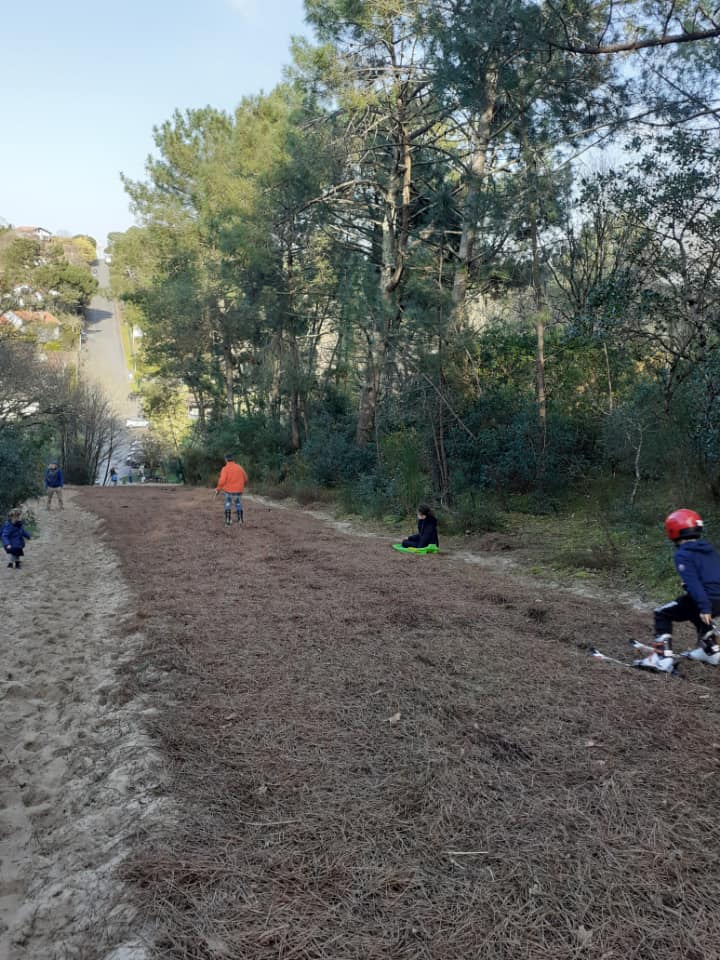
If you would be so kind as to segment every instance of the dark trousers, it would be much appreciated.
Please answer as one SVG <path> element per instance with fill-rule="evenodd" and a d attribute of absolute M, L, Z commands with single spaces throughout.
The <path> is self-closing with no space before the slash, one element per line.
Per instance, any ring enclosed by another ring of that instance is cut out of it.
<path fill-rule="evenodd" d="M 655 631 L 657 636 L 664 634 L 672 634 L 672 623 L 677 622 L 690 622 L 695 626 L 700 644 L 704 641 L 707 634 L 711 632 L 711 628 L 700 619 L 700 612 L 696 603 L 690 595 L 685 593 L 673 601 L 658 608 L 654 611 Z M 713 617 L 720 615 L 720 599 L 713 599 L 711 612 Z"/>
<path fill-rule="evenodd" d="M 404 547 L 418 547 L 421 539 L 420 534 L 413 534 L 402 541 L 401 545 Z"/>

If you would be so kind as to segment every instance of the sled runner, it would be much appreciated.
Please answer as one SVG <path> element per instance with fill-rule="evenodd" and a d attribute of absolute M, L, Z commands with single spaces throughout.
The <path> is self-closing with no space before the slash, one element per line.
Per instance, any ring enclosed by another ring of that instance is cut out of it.
<path fill-rule="evenodd" d="M 649 672 L 666 674 L 675 677 L 681 676 L 677 673 L 677 657 L 663 657 L 654 652 L 643 658 L 629 662 L 606 655 L 593 646 L 589 652 L 594 659 L 609 662 L 630 669 L 638 669 Z"/>

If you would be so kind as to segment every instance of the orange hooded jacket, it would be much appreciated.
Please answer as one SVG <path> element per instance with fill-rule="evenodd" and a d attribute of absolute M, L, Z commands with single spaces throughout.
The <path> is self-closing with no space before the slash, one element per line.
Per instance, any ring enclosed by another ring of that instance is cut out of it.
<path fill-rule="evenodd" d="M 242 493 L 248 480 L 245 470 L 238 464 L 232 461 L 228 461 L 222 469 L 217 484 L 216 490 L 231 493 Z"/>

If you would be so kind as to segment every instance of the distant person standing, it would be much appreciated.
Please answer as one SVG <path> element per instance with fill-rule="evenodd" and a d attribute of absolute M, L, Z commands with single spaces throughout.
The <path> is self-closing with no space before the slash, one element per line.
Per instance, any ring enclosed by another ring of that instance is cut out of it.
<path fill-rule="evenodd" d="M 118 481 L 118 474 L 116 469 L 113 465 L 110 470 L 109 476 L 111 484 L 116 488 Z"/>
<path fill-rule="evenodd" d="M 57 495 L 59 509 L 63 510 L 63 497 L 62 492 L 64 485 L 64 480 L 62 471 L 56 461 L 51 461 L 48 466 L 45 473 L 45 487 L 47 494 L 47 509 L 50 510 L 53 497 Z"/>
<path fill-rule="evenodd" d="M 243 467 L 234 462 L 233 455 L 229 454 L 225 458 L 226 463 L 220 474 L 215 493 L 215 497 L 222 491 L 225 496 L 225 524 L 230 525 L 232 521 L 232 507 L 234 501 L 237 517 L 237 523 L 244 524 L 244 514 L 242 504 L 242 494 L 248 481 L 248 476 Z"/>

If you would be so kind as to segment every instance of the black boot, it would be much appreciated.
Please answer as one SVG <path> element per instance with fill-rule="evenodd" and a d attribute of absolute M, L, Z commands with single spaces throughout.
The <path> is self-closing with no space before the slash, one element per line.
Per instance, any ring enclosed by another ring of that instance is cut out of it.
<path fill-rule="evenodd" d="M 240 524 L 244 524 L 244 518 L 243 520 L 244 515 L 242 510 L 237 512 L 237 522 Z"/>
<path fill-rule="evenodd" d="M 231 511 L 226 509 L 225 514 L 225 525 L 231 525 Z"/>

